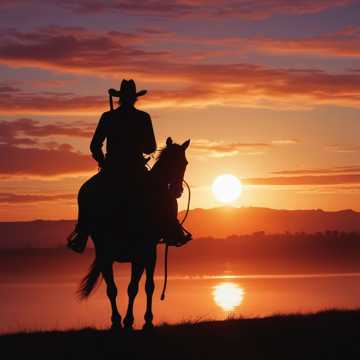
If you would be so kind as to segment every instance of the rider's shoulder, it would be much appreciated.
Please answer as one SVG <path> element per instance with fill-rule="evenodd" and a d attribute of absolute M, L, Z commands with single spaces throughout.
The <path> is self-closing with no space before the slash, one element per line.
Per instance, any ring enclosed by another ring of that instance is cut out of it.
<path fill-rule="evenodd" d="M 101 116 L 102 118 L 106 118 L 110 116 L 113 112 L 114 111 L 108 111 L 104 112 Z"/>
<path fill-rule="evenodd" d="M 105 123 L 107 123 L 112 116 L 113 111 L 112 113 L 112 111 L 107 111 L 103 113 L 102 114 L 100 118 L 100 122 Z"/>
<path fill-rule="evenodd" d="M 145 119 L 149 119 L 150 117 L 150 116 L 147 112 L 134 108 L 138 116 L 143 118 Z"/>
<path fill-rule="evenodd" d="M 104 125 L 109 124 L 111 121 L 112 116 L 113 118 L 113 111 L 106 111 L 103 113 L 102 114 L 100 118 L 100 122 Z"/>

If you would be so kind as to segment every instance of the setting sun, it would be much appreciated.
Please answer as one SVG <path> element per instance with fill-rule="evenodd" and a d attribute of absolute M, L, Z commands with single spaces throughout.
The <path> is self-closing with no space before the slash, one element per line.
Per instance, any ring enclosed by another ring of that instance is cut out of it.
<path fill-rule="evenodd" d="M 212 187 L 212 191 L 216 199 L 221 202 L 225 203 L 229 203 L 235 201 L 240 195 L 242 191 L 242 185 L 238 178 L 230 174 L 225 174 L 217 177 L 213 183 Z"/>
<path fill-rule="evenodd" d="M 228 282 L 226 283 L 222 283 L 214 287 L 213 295 L 215 303 L 219 306 L 225 311 L 231 311 L 242 303 L 244 295 L 244 290 L 234 283 Z"/>

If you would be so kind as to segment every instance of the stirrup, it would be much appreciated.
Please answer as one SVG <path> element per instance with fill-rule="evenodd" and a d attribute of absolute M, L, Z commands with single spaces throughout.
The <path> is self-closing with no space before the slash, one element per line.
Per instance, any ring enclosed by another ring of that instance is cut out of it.
<path fill-rule="evenodd" d="M 184 228 L 181 225 L 181 236 L 179 231 L 178 233 L 175 232 L 169 233 L 163 236 L 163 243 L 170 246 L 174 246 L 179 247 L 184 245 L 191 240 L 192 240 L 192 234 Z"/>
<path fill-rule="evenodd" d="M 68 236 L 67 241 L 67 247 L 75 252 L 79 253 L 83 253 L 86 247 L 87 242 L 88 238 L 88 235 L 80 232 L 78 232 L 75 230 Z"/>
<path fill-rule="evenodd" d="M 175 245 L 177 246 L 181 246 L 184 245 L 188 242 L 192 240 L 192 234 L 183 227 L 182 228 L 185 234 L 184 241 L 184 242 L 179 245 Z"/>

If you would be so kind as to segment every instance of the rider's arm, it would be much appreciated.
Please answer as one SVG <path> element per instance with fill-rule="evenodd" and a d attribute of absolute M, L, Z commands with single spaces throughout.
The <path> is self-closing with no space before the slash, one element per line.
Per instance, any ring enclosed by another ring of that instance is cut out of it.
<path fill-rule="evenodd" d="M 144 144 L 143 153 L 147 154 L 151 154 L 155 151 L 157 146 L 152 124 L 151 118 L 149 114 L 146 114 L 145 118 L 144 129 Z"/>
<path fill-rule="evenodd" d="M 104 160 L 105 157 L 102 149 L 103 143 L 105 140 L 107 134 L 106 133 L 105 118 L 104 114 L 103 114 L 100 119 L 92 139 L 90 146 L 90 150 L 94 159 L 98 162 L 100 166 L 103 164 Z"/>

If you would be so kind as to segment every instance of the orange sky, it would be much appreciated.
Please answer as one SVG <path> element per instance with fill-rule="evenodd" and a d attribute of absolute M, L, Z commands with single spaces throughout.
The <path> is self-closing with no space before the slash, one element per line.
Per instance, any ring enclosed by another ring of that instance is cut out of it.
<path fill-rule="evenodd" d="M 224 173 L 231 173 L 242 179 L 244 186 L 242 195 L 233 205 L 297 209 L 302 208 L 322 208 L 328 210 L 348 208 L 360 210 L 359 120 L 360 90 L 359 56 L 360 32 L 358 24 L 360 9 L 357 1 L 345 0 L 332 1 L 282 0 L 252 2 L 208 1 L 160 1 L 156 7 L 146 0 L 136 8 L 131 1 L 110 1 L 97 5 L 89 0 L 42 3 L 44 16 L 39 19 L 38 12 L 39 0 L 26 2 L 16 1 L 1 3 L 0 48 L 0 220 L 75 218 L 76 214 L 76 192 L 83 181 L 96 171 L 96 165 L 90 156 L 88 148 L 92 133 L 102 112 L 108 110 L 107 89 L 118 87 L 123 78 L 134 78 L 139 89 L 148 89 L 148 95 L 139 101 L 137 106 L 151 114 L 159 147 L 169 135 L 179 143 L 191 137 L 186 178 L 192 187 L 192 207 L 212 207 L 220 205 L 212 195 L 210 187 L 215 177 Z"/>

